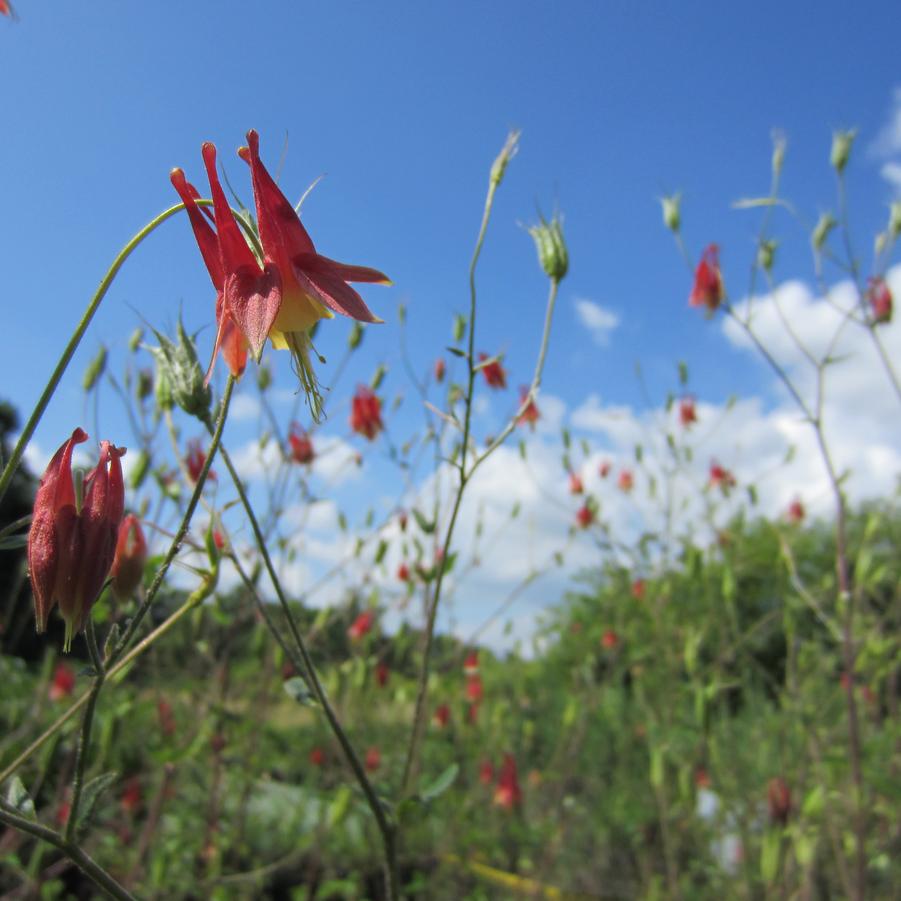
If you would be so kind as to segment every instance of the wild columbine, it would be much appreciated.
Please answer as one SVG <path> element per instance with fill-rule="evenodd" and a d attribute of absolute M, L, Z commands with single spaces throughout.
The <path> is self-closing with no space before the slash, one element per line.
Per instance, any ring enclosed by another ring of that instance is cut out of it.
<path fill-rule="evenodd" d="M 267 336 L 275 348 L 291 350 L 296 370 L 317 419 L 321 413 L 321 398 L 309 358 L 311 329 L 319 320 L 339 313 L 364 322 L 379 322 L 356 292 L 347 282 L 391 283 L 384 274 L 371 268 L 342 264 L 318 254 L 295 209 L 274 182 L 259 157 L 259 135 L 253 129 L 247 133 L 248 146 L 238 149 L 239 156 L 250 166 L 262 254 L 260 261 L 243 237 L 228 204 L 216 173 L 216 147 L 207 141 L 201 150 L 213 197 L 215 232 L 204 219 L 197 204 L 198 194 L 178 168 L 172 171 L 171 180 L 186 206 L 196 238 L 217 292 L 217 336 L 212 360 L 221 346 L 233 375 L 240 375 L 248 348 L 259 363 Z"/>
<path fill-rule="evenodd" d="M 630 470 L 624 469 L 619 474 L 617 483 L 618 489 L 625 493 L 630 493 L 634 487 L 634 475 Z"/>
<path fill-rule="evenodd" d="M 736 480 L 734 476 L 730 471 L 714 460 L 710 465 L 708 483 L 708 487 L 713 488 L 719 488 L 724 495 L 728 495 L 731 490 L 736 484 Z"/>
<path fill-rule="evenodd" d="M 435 361 L 434 368 L 434 379 L 439 384 L 443 382 L 446 374 L 446 364 L 444 358 L 439 358 Z"/>
<path fill-rule="evenodd" d="M 443 729 L 448 726 L 450 719 L 450 707 L 446 704 L 441 704 L 436 709 L 433 717 L 433 721 L 436 726 Z"/>
<path fill-rule="evenodd" d="M 631 595 L 636 600 L 641 600 L 645 597 L 646 587 L 645 579 L 639 578 L 633 581 L 631 587 Z"/>
<path fill-rule="evenodd" d="M 127 514 L 120 524 L 111 571 L 112 581 L 111 586 L 114 593 L 120 601 L 130 598 L 141 584 L 148 552 L 147 543 L 139 519 L 133 514 Z"/>
<path fill-rule="evenodd" d="M 467 700 L 474 703 L 478 703 L 483 700 L 484 692 L 484 686 L 480 676 L 477 672 L 475 675 L 468 676 L 466 682 L 466 688 L 465 692 Z"/>
<path fill-rule="evenodd" d="M 136 813 L 143 803 L 143 795 L 140 780 L 138 776 L 132 776 L 126 782 L 120 798 L 120 803 L 123 810 L 127 815 L 132 816 Z"/>
<path fill-rule="evenodd" d="M 578 495 L 584 493 L 584 485 L 580 476 L 574 472 L 570 472 L 569 477 L 569 492 L 574 495 Z"/>
<path fill-rule="evenodd" d="M 806 511 L 803 503 L 799 498 L 795 498 L 790 503 L 785 513 L 786 518 L 790 523 L 797 524 L 801 523 L 805 519 Z"/>
<path fill-rule="evenodd" d="M 410 571 L 408 566 L 404 561 L 398 566 L 397 573 L 397 579 L 402 582 L 408 582 L 410 579 Z"/>
<path fill-rule="evenodd" d="M 608 650 L 612 650 L 616 648 L 619 643 L 619 638 L 616 632 L 612 629 L 608 629 L 603 634 L 601 638 L 601 642 L 602 647 Z"/>
<path fill-rule="evenodd" d="M 511 809 L 522 802 L 522 794 L 518 779 L 518 772 L 514 757 L 508 753 L 504 757 L 494 795 L 494 804 L 506 809 Z"/>
<path fill-rule="evenodd" d="M 389 681 L 390 673 L 390 669 L 387 663 L 380 661 L 375 668 L 375 679 L 379 687 L 385 687 Z"/>
<path fill-rule="evenodd" d="M 695 272 L 694 281 L 688 304 L 693 307 L 706 306 L 709 315 L 714 313 L 721 303 L 724 296 L 724 288 L 718 260 L 718 245 L 710 244 L 704 251 Z"/>
<path fill-rule="evenodd" d="M 348 637 L 354 641 L 360 640 L 370 632 L 375 622 L 375 613 L 371 610 L 366 610 L 357 616 L 347 631 Z"/>
<path fill-rule="evenodd" d="M 610 461 L 605 460 L 600 463 L 598 472 L 601 479 L 606 479 L 610 473 L 612 469 L 612 465 Z"/>
<path fill-rule="evenodd" d="M 791 790 L 784 778 L 778 776 L 770 779 L 767 788 L 767 796 L 770 819 L 773 823 L 785 826 L 791 814 L 792 808 L 792 801 Z"/>
<path fill-rule="evenodd" d="M 56 664 L 48 692 L 49 701 L 57 701 L 69 697 L 73 692 L 76 680 L 76 673 L 66 662 L 61 660 Z"/>
<path fill-rule="evenodd" d="M 187 447 L 187 453 L 184 462 L 189 476 L 192 482 L 196 483 L 200 477 L 201 473 L 206 462 L 207 456 L 203 448 L 202 441 L 198 438 L 194 438 L 189 441 Z M 210 469 L 207 476 L 208 480 L 217 481 L 217 476 L 214 470 Z"/>
<path fill-rule="evenodd" d="M 364 760 L 364 764 L 367 771 L 371 773 L 379 769 L 381 762 L 381 756 L 379 748 L 375 746 L 371 746 L 366 752 Z"/>
<path fill-rule="evenodd" d="M 532 430 L 534 430 L 535 424 L 540 418 L 540 412 L 534 400 L 529 397 L 530 388 L 527 386 L 520 387 L 520 405 L 523 409 L 517 420 L 517 425 L 529 425 Z"/>
<path fill-rule="evenodd" d="M 482 785 L 490 785 L 494 780 L 495 776 L 493 763 L 488 759 L 486 759 L 481 762 L 479 769 L 479 780 Z"/>
<path fill-rule="evenodd" d="M 588 504 L 584 504 L 576 513 L 576 522 L 578 526 L 583 529 L 587 529 L 592 523 L 594 519 L 594 513 L 592 509 Z"/>
<path fill-rule="evenodd" d="M 891 321 L 893 313 L 893 297 L 887 284 L 883 278 L 876 277 L 868 279 L 868 286 L 866 297 L 870 304 L 872 315 L 873 324 L 883 324 Z"/>
<path fill-rule="evenodd" d="M 12 18 L 13 14 L 13 10 L 11 4 L 6 0 L 0 0 L 0 15 L 4 15 L 8 16 Z"/>
<path fill-rule="evenodd" d="M 115 551 L 118 530 L 124 511 L 124 486 L 120 458 L 126 452 L 107 441 L 101 442 L 99 461 L 76 491 L 71 468 L 74 447 L 89 437 L 78 427 L 55 454 L 43 476 L 36 496 L 27 546 L 28 563 L 33 591 L 37 632 L 45 632 L 50 610 L 57 602 L 66 624 L 64 650 L 68 652 L 74 634 L 81 631 L 109 573 Z"/>
<path fill-rule="evenodd" d="M 313 462 L 315 455 L 312 440 L 308 433 L 296 422 L 292 422 L 289 431 L 288 437 L 291 459 L 295 462 L 302 465 L 307 465 Z"/>
<path fill-rule="evenodd" d="M 481 366 L 481 370 L 489 387 L 500 389 L 506 389 L 506 373 L 498 359 L 493 359 Z M 478 356 L 480 363 L 490 359 L 486 353 L 480 352 Z"/>
<path fill-rule="evenodd" d="M 165 698 L 161 698 L 157 704 L 157 711 L 160 728 L 160 730 L 165 737 L 172 737 L 175 733 L 177 728 L 172 706 Z"/>
<path fill-rule="evenodd" d="M 325 761 L 325 751 L 319 746 L 312 748 L 309 755 L 310 764 L 316 767 L 322 767 Z"/>
<path fill-rule="evenodd" d="M 476 676 L 479 672 L 479 658 L 477 649 L 468 653 L 464 659 L 463 668 L 464 673 L 467 677 Z"/>
<path fill-rule="evenodd" d="M 350 424 L 353 431 L 364 436 L 371 442 L 384 428 L 381 416 L 381 402 L 377 395 L 368 387 L 361 385 L 357 389 L 352 401 Z"/>
<path fill-rule="evenodd" d="M 686 429 L 698 421 L 697 416 L 695 401 L 693 397 L 687 396 L 681 399 L 679 403 L 679 419 L 682 426 Z"/>

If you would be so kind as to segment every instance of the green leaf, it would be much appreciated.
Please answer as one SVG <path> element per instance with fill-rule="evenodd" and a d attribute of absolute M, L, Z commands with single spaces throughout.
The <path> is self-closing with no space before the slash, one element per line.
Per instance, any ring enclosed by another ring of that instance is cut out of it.
<path fill-rule="evenodd" d="M 383 561 L 388 548 L 388 542 L 383 539 L 379 542 L 374 559 L 374 564 L 377 565 Z"/>
<path fill-rule="evenodd" d="M 434 533 L 436 526 L 435 522 L 427 520 L 423 514 L 417 509 L 413 507 L 412 512 L 420 529 L 426 534 L 430 534 Z"/>
<path fill-rule="evenodd" d="M 455 781 L 459 773 L 459 764 L 455 762 L 445 769 L 430 785 L 423 789 L 420 793 L 422 800 L 428 803 L 447 791 Z"/>
<path fill-rule="evenodd" d="M 21 779 L 18 775 L 14 775 L 11 780 L 7 791 L 6 802 L 20 813 L 29 818 L 35 818 L 35 809 L 34 804 Z"/>
<path fill-rule="evenodd" d="M 81 802 L 78 813 L 78 817 L 75 827 L 76 835 L 81 838 L 89 828 L 101 796 L 118 778 L 118 773 L 113 771 L 102 774 L 89 781 L 84 787 L 81 798 Z"/>

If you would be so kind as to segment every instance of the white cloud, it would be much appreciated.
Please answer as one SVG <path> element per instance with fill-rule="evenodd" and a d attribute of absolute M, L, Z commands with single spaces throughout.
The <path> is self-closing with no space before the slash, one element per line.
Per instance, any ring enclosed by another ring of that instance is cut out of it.
<path fill-rule="evenodd" d="M 239 393 L 233 397 L 229 410 L 229 419 L 236 421 L 245 421 L 255 419 L 259 417 L 261 410 L 261 405 L 258 397 L 245 393 Z"/>
<path fill-rule="evenodd" d="M 879 173 L 892 185 L 896 192 L 901 193 L 901 85 L 894 89 L 888 117 L 868 149 L 869 155 L 878 160 L 884 161 Z"/>
<path fill-rule="evenodd" d="M 618 326 L 621 318 L 615 313 L 588 299 L 581 298 L 575 301 L 577 317 L 582 325 L 590 332 L 595 343 L 602 346 L 607 344 L 611 334 Z"/>

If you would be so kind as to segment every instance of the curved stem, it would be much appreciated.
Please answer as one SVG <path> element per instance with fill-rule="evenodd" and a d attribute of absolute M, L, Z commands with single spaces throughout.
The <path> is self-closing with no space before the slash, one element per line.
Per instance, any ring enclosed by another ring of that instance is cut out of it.
<path fill-rule="evenodd" d="M 367 776 L 364 768 L 337 716 L 320 681 L 305 643 L 301 635 L 267 548 L 264 536 L 241 480 L 225 447 L 221 447 L 221 457 L 228 470 L 249 521 L 266 569 L 280 604 L 292 638 L 301 659 L 308 684 L 321 706 L 333 733 L 338 741 L 374 816 L 383 841 L 386 863 L 386 886 L 389 899 L 398 899 L 399 892 L 396 855 L 395 828 L 389 821 L 384 808 Z M 229 375 L 229 388 L 234 381 L 234 377 Z M 208 419 L 207 427 L 212 432 L 212 423 Z M 273 627 L 271 620 L 266 618 L 267 626 Z"/>
<path fill-rule="evenodd" d="M 77 866 L 99 887 L 111 897 L 120 901 L 136 901 L 135 897 L 110 874 L 77 845 L 71 843 L 53 830 L 13 812 L 5 802 L 0 801 L 0 822 L 21 831 L 56 847 Z"/>

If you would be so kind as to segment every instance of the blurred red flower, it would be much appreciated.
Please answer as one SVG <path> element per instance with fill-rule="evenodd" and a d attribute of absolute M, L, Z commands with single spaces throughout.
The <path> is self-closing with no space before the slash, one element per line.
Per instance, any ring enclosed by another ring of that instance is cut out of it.
<path fill-rule="evenodd" d="M 361 639 L 370 632 L 375 620 L 375 613 L 371 610 L 366 610 L 358 615 L 348 629 L 347 633 L 349 638 L 355 641 Z"/>
<path fill-rule="evenodd" d="M 437 383 L 442 383 L 445 377 L 446 371 L 446 364 L 444 358 L 439 358 L 435 361 L 434 368 L 434 378 Z"/>
<path fill-rule="evenodd" d="M 792 802 L 791 791 L 787 783 L 781 776 L 771 778 L 767 787 L 767 798 L 771 822 L 785 826 L 790 816 L 792 808 Z"/>
<path fill-rule="evenodd" d="M 494 771 L 494 767 L 492 763 L 489 759 L 484 759 L 480 765 L 479 772 L 479 781 L 484 785 L 491 784 L 494 780 L 495 776 Z"/>
<path fill-rule="evenodd" d="M 444 728 L 448 725 L 450 718 L 450 707 L 446 704 L 441 704 L 436 709 L 433 717 L 433 721 L 436 726 L 440 728 Z"/>
<path fill-rule="evenodd" d="M 509 810 L 520 804 L 522 800 L 522 794 L 518 779 L 517 767 L 514 757 L 509 753 L 504 755 L 503 761 L 494 795 L 494 804 Z"/>
<path fill-rule="evenodd" d="M 289 430 L 288 439 L 291 449 L 291 459 L 295 462 L 302 465 L 311 464 L 315 457 L 312 439 L 304 429 L 296 422 L 292 422 Z"/>
<path fill-rule="evenodd" d="M 583 504 L 576 513 L 576 521 L 578 526 L 583 529 L 587 529 L 592 523 L 594 519 L 594 514 L 591 508 L 588 504 Z"/>
<path fill-rule="evenodd" d="M 157 704 L 157 710 L 161 733 L 168 738 L 175 734 L 176 730 L 176 724 L 172 707 L 170 703 L 165 698 L 161 698 Z"/>
<path fill-rule="evenodd" d="M 631 586 L 631 593 L 633 598 L 637 600 L 641 600 L 644 598 L 646 589 L 646 584 L 644 579 L 639 578 L 634 580 Z"/>
<path fill-rule="evenodd" d="M 48 691 L 48 696 L 51 701 L 57 701 L 65 698 L 71 696 L 75 687 L 76 677 L 75 671 L 68 664 L 63 661 L 59 661 L 56 665 Z"/>
<path fill-rule="evenodd" d="M 868 286 L 866 297 L 870 304 L 872 312 L 872 320 L 874 324 L 887 323 L 891 321 L 893 313 L 893 297 L 887 284 L 881 276 L 868 279 Z"/>
<path fill-rule="evenodd" d="M 688 304 L 693 307 L 706 306 L 709 313 L 713 313 L 721 304 L 724 294 L 723 284 L 718 259 L 718 245 L 710 244 L 704 251 L 695 272 L 694 281 Z"/>
<path fill-rule="evenodd" d="M 619 473 L 617 485 L 619 489 L 625 493 L 628 493 L 632 491 L 634 486 L 634 477 L 631 471 L 626 468 Z"/>
<path fill-rule="evenodd" d="M 367 751 L 365 755 L 364 764 L 367 771 L 372 772 L 376 771 L 381 766 L 381 755 L 378 747 L 372 746 Z"/>
<path fill-rule="evenodd" d="M 463 667 L 464 674 L 467 676 L 472 676 L 478 673 L 479 669 L 479 656 L 477 650 L 471 650 L 466 656 L 464 660 Z"/>
<path fill-rule="evenodd" d="M 357 389 L 352 401 L 350 424 L 353 431 L 364 436 L 369 440 L 373 440 L 384 428 L 381 416 L 381 401 L 371 389 L 361 384 Z"/>
<path fill-rule="evenodd" d="M 140 781 L 137 776 L 133 776 L 126 781 L 120 799 L 120 803 L 124 812 L 129 815 L 134 815 L 142 804 L 143 796 Z"/>
<path fill-rule="evenodd" d="M 619 641 L 617 633 L 613 629 L 608 629 L 603 634 L 601 638 L 601 644 L 605 649 L 612 650 L 618 645 Z"/>
<path fill-rule="evenodd" d="M 375 668 L 375 675 L 376 681 L 379 687 L 385 687 L 389 681 L 390 671 L 388 664 L 383 661 L 379 661 Z"/>
<path fill-rule="evenodd" d="M 325 752 L 322 748 L 317 746 L 310 751 L 309 758 L 311 764 L 316 767 L 322 767 L 325 761 Z"/>
<path fill-rule="evenodd" d="M 582 494 L 584 491 L 584 486 L 581 478 L 576 472 L 571 472 L 569 475 L 569 492 L 572 494 Z"/>
<path fill-rule="evenodd" d="M 397 579 L 402 582 L 408 582 L 410 578 L 410 572 L 409 568 L 405 562 L 402 562 L 399 566 L 397 572 Z"/>
<path fill-rule="evenodd" d="M 129 599 L 142 583 L 148 548 L 146 540 L 139 519 L 133 514 L 128 514 L 123 519 L 119 528 L 114 557 L 110 573 L 112 578 L 112 589 L 119 600 Z"/>
<path fill-rule="evenodd" d="M 477 673 L 467 677 L 466 690 L 466 696 L 469 701 L 477 703 L 482 701 L 484 693 L 484 687 L 480 675 Z"/>
<path fill-rule="evenodd" d="M 609 460 L 605 460 L 600 463 L 599 468 L 599 475 L 601 479 L 606 479 L 612 469 L 612 465 Z"/>
<path fill-rule="evenodd" d="M 485 380 L 489 387 L 500 389 L 506 388 L 506 373 L 499 360 L 495 359 L 483 366 L 482 370 Z M 490 359 L 486 353 L 479 353 L 478 357 L 480 362 Z"/>
<path fill-rule="evenodd" d="M 525 405 L 517 420 L 517 425 L 529 425 L 534 431 L 534 426 L 540 417 L 540 413 L 534 400 L 529 398 L 529 393 L 530 389 L 527 385 L 520 388 L 520 406 Z"/>
<path fill-rule="evenodd" d="M 694 398 L 687 396 L 681 399 L 679 405 L 679 416 L 680 422 L 683 427 L 688 428 L 694 423 L 698 422 L 695 402 Z"/>
<path fill-rule="evenodd" d="M 786 517 L 790 523 L 798 524 L 804 520 L 806 513 L 805 507 L 799 498 L 795 498 L 790 503 L 786 511 Z"/>
<path fill-rule="evenodd" d="M 724 495 L 728 495 L 731 489 L 735 487 L 736 483 L 736 479 L 731 472 L 716 461 L 712 461 L 710 465 L 708 484 L 709 488 L 719 488 Z"/>
<path fill-rule="evenodd" d="M 199 478 L 206 461 L 207 457 L 200 439 L 194 438 L 189 441 L 187 447 L 187 454 L 184 462 L 190 478 L 192 482 L 196 483 Z M 217 481 L 217 474 L 210 468 L 207 478 L 213 481 Z"/>

